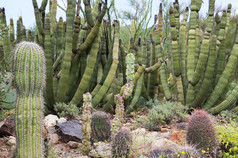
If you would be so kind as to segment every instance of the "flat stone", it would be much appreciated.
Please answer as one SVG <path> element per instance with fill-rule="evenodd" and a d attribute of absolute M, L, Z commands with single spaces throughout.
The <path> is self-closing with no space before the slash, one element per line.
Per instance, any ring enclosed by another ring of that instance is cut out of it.
<path fill-rule="evenodd" d="M 63 117 L 60 117 L 58 121 L 58 123 L 62 123 L 67 122 L 67 119 Z"/>
<path fill-rule="evenodd" d="M 53 127 L 58 123 L 56 122 L 60 119 L 55 115 L 49 114 L 51 115 L 47 115 L 44 119 L 44 124 L 46 127 L 47 128 Z"/>
<path fill-rule="evenodd" d="M 81 142 L 83 134 L 82 131 L 81 126 L 82 126 L 80 122 L 76 120 L 72 120 L 70 121 L 65 122 L 61 123 L 58 123 L 55 127 L 60 137 L 60 141 L 64 142 L 65 143 L 70 142 L 68 141 L 72 141 Z"/>
<path fill-rule="evenodd" d="M 167 128 L 161 128 L 160 132 L 163 133 L 169 132 L 169 129 Z"/>
<path fill-rule="evenodd" d="M 8 146 L 12 146 L 11 147 L 16 145 L 16 137 L 12 136 L 10 136 L 7 141 L 6 143 Z"/>
<path fill-rule="evenodd" d="M 180 145 L 178 145 L 170 140 L 169 140 L 165 138 L 161 138 L 161 139 L 154 140 L 151 145 L 152 152 L 153 150 L 166 151 L 170 151 L 170 150 L 172 151 L 180 147 L 178 146 Z"/>
<path fill-rule="evenodd" d="M 164 138 L 170 139 L 169 138 L 171 137 L 171 133 L 169 132 L 165 132 L 167 133 L 159 133 L 159 137 Z"/>
<path fill-rule="evenodd" d="M 67 143 L 71 149 L 77 149 L 79 145 L 78 142 L 70 141 Z"/>
<path fill-rule="evenodd" d="M 111 148 L 110 143 L 100 142 L 96 143 L 93 143 L 95 144 L 93 145 L 97 147 L 89 152 L 89 156 L 97 158 L 102 158 L 100 157 L 107 158 L 111 157 Z"/>
<path fill-rule="evenodd" d="M 59 138 L 58 134 L 54 133 L 52 134 L 50 134 L 49 137 L 49 142 L 52 144 L 57 144 L 59 139 Z"/>

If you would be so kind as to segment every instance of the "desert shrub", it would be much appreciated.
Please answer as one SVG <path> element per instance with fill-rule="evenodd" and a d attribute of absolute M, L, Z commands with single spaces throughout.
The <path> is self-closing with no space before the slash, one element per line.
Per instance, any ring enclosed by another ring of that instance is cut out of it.
<path fill-rule="evenodd" d="M 180 122 L 185 121 L 185 119 L 187 116 L 187 112 L 188 108 L 181 104 L 177 102 L 169 102 L 159 101 L 156 99 L 152 100 L 151 100 L 146 103 L 148 107 L 152 107 L 151 108 L 149 111 L 148 115 L 145 119 L 144 124 L 145 128 L 147 128 L 150 130 L 156 130 L 158 129 L 158 125 L 171 123 L 171 121 L 176 122 Z"/>
<path fill-rule="evenodd" d="M 62 117 L 66 117 L 66 118 L 70 119 L 78 115 L 79 114 L 79 110 L 76 105 L 72 104 L 67 104 L 60 102 L 58 104 L 57 102 L 54 106 L 54 108 L 58 116 Z"/>
<path fill-rule="evenodd" d="M 231 158 L 233 158 L 238 157 L 238 124 L 235 122 L 231 120 L 230 123 L 225 124 L 216 126 L 216 129 L 218 133 L 218 137 L 220 145 L 220 149 L 219 147 L 220 152 L 222 152 L 222 157 Z"/>
<path fill-rule="evenodd" d="M 224 111 L 222 111 L 217 117 L 216 115 L 217 121 L 217 122 L 226 124 L 228 122 L 229 124 L 230 120 L 231 120 L 238 123 L 237 113 L 231 112 L 233 111 L 226 110 Z"/>

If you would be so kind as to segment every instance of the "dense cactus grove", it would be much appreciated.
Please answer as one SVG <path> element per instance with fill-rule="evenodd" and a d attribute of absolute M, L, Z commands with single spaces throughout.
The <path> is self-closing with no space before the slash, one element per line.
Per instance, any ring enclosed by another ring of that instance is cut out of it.
<path fill-rule="evenodd" d="M 56 20 L 58 0 L 43 0 L 39 6 L 36 0 L 32 0 L 36 24 L 35 31 L 27 30 L 24 25 L 24 17 L 19 17 L 15 25 L 12 18 L 8 26 L 4 8 L 0 8 L 0 87 L 1 92 L 0 109 L 13 109 L 15 101 L 15 116 L 17 147 L 16 157 L 44 157 L 43 130 L 42 121 L 44 117 L 44 112 L 51 113 L 58 113 L 59 116 L 67 114 L 70 119 L 80 113 L 77 108 L 82 109 L 82 130 L 83 136 L 82 141 L 84 153 L 88 154 L 94 142 L 105 141 L 111 142 L 112 148 L 112 157 L 128 157 L 132 140 L 130 131 L 123 127 L 125 116 L 140 108 L 138 104 L 142 98 L 147 101 L 154 99 L 181 103 L 185 107 L 191 111 L 195 109 L 206 109 L 204 110 L 194 110 L 188 120 L 187 135 L 186 140 L 189 145 L 195 145 L 183 150 L 188 156 L 195 155 L 199 158 L 205 152 L 206 156 L 216 157 L 219 146 L 213 121 L 210 114 L 216 115 L 227 109 L 237 113 L 238 109 L 236 102 L 238 95 L 238 85 L 235 86 L 231 92 L 227 93 L 232 82 L 236 79 L 238 55 L 238 23 L 231 22 L 231 3 L 219 14 L 215 10 L 215 0 L 209 0 L 208 15 L 205 21 L 206 25 L 202 28 L 199 13 L 203 0 L 191 0 L 190 8 L 183 10 L 177 0 L 168 8 L 167 20 L 164 19 L 162 3 L 158 6 L 159 12 L 154 19 L 154 23 L 147 33 L 140 34 L 141 30 L 146 32 L 148 28 L 140 28 L 141 24 L 135 19 L 130 22 L 129 37 L 126 42 L 121 39 L 121 27 L 126 27 L 117 19 L 113 21 L 110 17 L 111 5 L 107 0 L 97 0 L 93 3 L 89 0 L 67 0 L 66 19 L 60 18 Z M 110 117 L 106 112 L 115 113 L 115 117 Z M 72 107 L 68 105 L 72 105 L 77 110 L 63 110 Z M 173 151 L 174 157 L 178 157 L 179 151 Z M 49 2 L 49 13 L 46 12 L 46 7 Z M 14 84 L 12 88 L 11 84 L 12 79 Z M 228 35 L 229 30 L 233 32 Z"/>

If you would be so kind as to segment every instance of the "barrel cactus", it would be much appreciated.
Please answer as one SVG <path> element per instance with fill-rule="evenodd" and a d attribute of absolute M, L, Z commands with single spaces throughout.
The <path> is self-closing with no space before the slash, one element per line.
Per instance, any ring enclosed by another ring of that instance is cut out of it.
<path fill-rule="evenodd" d="M 112 156 L 113 158 L 120 157 L 128 157 L 130 152 L 130 148 L 132 141 L 131 135 L 129 129 L 128 129 L 124 127 L 119 131 L 118 131 L 113 140 L 112 141 Z"/>
<path fill-rule="evenodd" d="M 204 110 L 195 110 L 192 114 L 188 120 L 188 123 L 186 131 L 187 132 L 186 139 L 187 143 L 192 145 L 196 146 L 197 149 L 203 153 L 208 154 L 213 157 L 216 153 L 217 147 L 218 147 L 216 133 L 213 120 L 212 119 L 210 115 Z"/>
<path fill-rule="evenodd" d="M 45 58 L 43 49 L 35 43 L 27 42 L 20 42 L 15 48 L 12 53 L 12 71 L 14 75 L 15 79 L 15 86 L 17 91 L 16 114 L 15 118 L 16 124 L 17 150 L 17 157 L 21 158 L 28 157 L 37 157 L 41 158 L 44 157 L 43 129 L 42 125 L 44 104 L 43 93 L 45 86 L 45 78 L 46 80 L 45 71 L 46 71 L 45 64 Z"/>
<path fill-rule="evenodd" d="M 93 142 L 104 141 L 108 141 L 110 139 L 111 133 L 111 124 L 108 116 L 105 112 L 99 111 L 97 111 L 92 114 L 91 124 L 91 128 L 92 132 L 91 139 Z"/>

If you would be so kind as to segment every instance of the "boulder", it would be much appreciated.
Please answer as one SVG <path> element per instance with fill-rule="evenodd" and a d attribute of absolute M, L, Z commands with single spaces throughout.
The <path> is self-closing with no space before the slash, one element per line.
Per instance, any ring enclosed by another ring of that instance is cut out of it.
<path fill-rule="evenodd" d="M 47 115 L 44 119 L 44 124 L 46 128 L 54 127 L 57 123 L 59 119 L 56 115 L 55 115 L 49 114 L 51 115 Z"/>
<path fill-rule="evenodd" d="M 60 141 L 66 143 L 70 141 L 82 142 L 80 141 L 82 141 L 82 137 L 83 135 L 81 127 L 82 127 L 81 123 L 79 121 L 75 120 L 71 120 L 71 121 L 64 122 L 62 123 L 58 123 L 55 127 L 60 137 Z"/>

